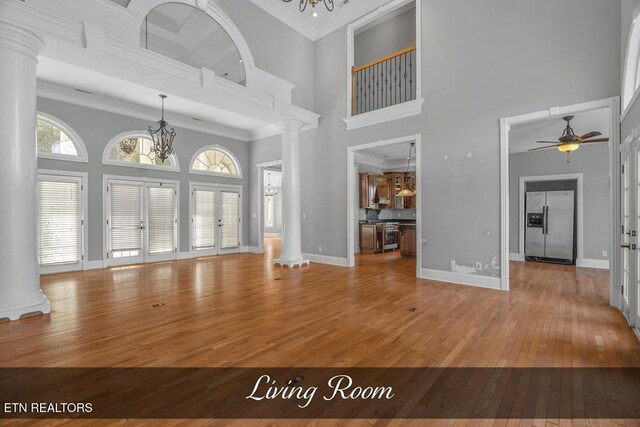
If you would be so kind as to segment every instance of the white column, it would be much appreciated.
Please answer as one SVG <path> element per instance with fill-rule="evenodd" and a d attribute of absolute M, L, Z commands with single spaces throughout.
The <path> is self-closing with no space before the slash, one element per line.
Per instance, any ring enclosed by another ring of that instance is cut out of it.
<path fill-rule="evenodd" d="M 291 267 L 309 264 L 309 260 L 303 258 L 301 250 L 301 205 L 300 198 L 301 194 L 300 175 L 300 133 L 303 123 L 296 120 L 288 120 L 280 124 L 282 131 L 282 202 L 283 224 L 283 232 L 280 259 L 274 260 L 274 264 Z"/>
<path fill-rule="evenodd" d="M 37 160 L 35 137 L 36 115 L 36 88 L 38 55 L 44 43 L 33 34 L 0 19 L 0 127 L 3 133 L 0 144 L 0 318 L 15 320 L 26 314 L 51 312 L 49 301 L 40 289 L 36 237 L 36 206 Z"/>

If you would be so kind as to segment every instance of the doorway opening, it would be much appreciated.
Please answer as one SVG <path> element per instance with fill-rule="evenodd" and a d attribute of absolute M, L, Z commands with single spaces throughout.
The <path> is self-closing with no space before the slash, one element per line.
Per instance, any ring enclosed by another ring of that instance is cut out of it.
<path fill-rule="evenodd" d="M 575 268 L 587 267 L 608 270 L 610 303 L 619 307 L 620 247 L 620 173 L 619 98 L 608 99 L 564 107 L 557 107 L 538 112 L 501 119 L 501 290 L 509 290 L 510 268 L 518 268 L 518 272 L 523 272 L 518 263 L 540 262 L 569 264 Z M 577 136 L 588 136 L 571 147 L 561 139 L 568 129 L 568 124 Z"/>
<path fill-rule="evenodd" d="M 421 178 L 421 135 L 413 135 L 405 137 L 369 143 L 348 148 L 348 227 L 347 237 L 348 257 L 347 262 L 349 267 L 360 265 L 383 265 L 390 268 L 410 269 L 415 276 L 419 276 L 422 269 Z"/>
<path fill-rule="evenodd" d="M 283 237 L 284 229 L 284 221 L 282 207 L 284 196 L 282 189 L 282 160 L 276 160 L 269 162 L 262 163 L 255 165 L 258 169 L 258 187 L 259 191 L 257 195 L 258 206 L 257 210 L 258 232 L 258 252 L 263 253 L 267 252 L 272 259 L 277 259 L 280 251 L 280 244 Z"/>

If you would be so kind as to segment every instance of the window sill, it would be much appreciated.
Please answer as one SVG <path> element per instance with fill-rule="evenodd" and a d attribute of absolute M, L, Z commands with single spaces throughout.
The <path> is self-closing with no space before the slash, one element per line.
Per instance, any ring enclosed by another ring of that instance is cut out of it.
<path fill-rule="evenodd" d="M 343 119 L 347 127 L 347 130 L 351 130 L 405 118 L 422 114 L 422 106 L 424 102 L 424 98 L 420 98 L 415 100 L 369 112 L 349 117 Z"/>

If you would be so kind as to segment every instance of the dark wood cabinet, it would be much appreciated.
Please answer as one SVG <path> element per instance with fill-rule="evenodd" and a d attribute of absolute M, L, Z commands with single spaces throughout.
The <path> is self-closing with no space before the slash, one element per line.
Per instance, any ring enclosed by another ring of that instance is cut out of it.
<path fill-rule="evenodd" d="M 359 186 L 360 198 L 359 196 L 360 203 L 359 205 L 361 209 L 369 209 L 384 208 L 390 206 L 392 193 L 389 179 L 385 176 L 367 173 L 362 173 L 360 176 Z"/>
<path fill-rule="evenodd" d="M 415 175 L 411 174 L 407 176 L 405 173 L 395 172 L 385 174 L 388 178 L 390 182 L 390 192 L 391 190 L 390 198 L 391 202 L 388 208 L 395 209 L 416 209 L 416 196 L 408 197 L 402 197 L 397 195 L 405 186 L 408 180 L 415 180 Z"/>
<path fill-rule="evenodd" d="M 410 225 L 400 225 L 400 233 L 399 240 L 400 252 L 402 256 L 416 256 L 417 249 L 416 248 L 417 242 L 416 227 L 415 223 Z"/>
<path fill-rule="evenodd" d="M 369 174 L 360 174 L 359 189 L 359 201 L 360 199 L 359 205 L 361 209 L 371 208 L 369 201 L 370 199 L 369 190 Z"/>
<path fill-rule="evenodd" d="M 360 251 L 363 253 L 379 253 L 383 251 L 383 242 L 384 224 L 360 224 Z"/>

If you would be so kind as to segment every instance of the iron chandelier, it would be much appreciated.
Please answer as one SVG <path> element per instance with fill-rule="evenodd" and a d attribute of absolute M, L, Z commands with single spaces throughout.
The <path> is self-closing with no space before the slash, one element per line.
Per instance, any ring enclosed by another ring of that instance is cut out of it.
<path fill-rule="evenodd" d="M 270 199 L 276 196 L 278 193 L 272 186 L 270 181 L 271 173 L 268 173 L 268 184 L 264 194 L 267 199 Z"/>
<path fill-rule="evenodd" d="M 167 97 L 167 95 L 159 95 L 162 100 L 162 117 L 158 124 L 159 124 L 159 128 L 155 130 L 149 125 L 148 131 L 153 142 L 153 147 L 152 149 L 156 156 L 161 162 L 165 162 L 170 155 L 175 154 L 172 146 L 176 133 L 172 127 L 169 131 L 167 127 L 168 123 L 164 120 L 164 102 Z"/>
<path fill-rule="evenodd" d="M 310 4 L 314 9 L 317 4 L 321 2 L 321 0 L 299 0 L 299 6 L 300 12 L 304 12 L 309 4 Z M 334 10 L 334 0 L 322 0 L 327 9 L 327 10 L 332 11 Z M 293 0 L 283 0 L 283 1 L 288 3 L 292 1 Z"/>

